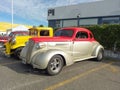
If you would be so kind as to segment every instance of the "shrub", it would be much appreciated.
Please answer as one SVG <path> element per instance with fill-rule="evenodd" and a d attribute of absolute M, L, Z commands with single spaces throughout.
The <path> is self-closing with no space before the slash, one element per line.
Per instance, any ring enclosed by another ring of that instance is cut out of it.
<path fill-rule="evenodd" d="M 83 27 L 87 28 L 92 31 L 97 41 L 98 41 L 107 49 L 114 49 L 112 48 L 116 46 L 119 51 L 120 49 L 120 25 L 116 24 L 113 25 L 99 25 L 85 26 Z"/>
<path fill-rule="evenodd" d="M 103 45 L 105 49 L 112 49 L 112 51 L 115 46 L 117 49 L 118 50 L 120 50 L 120 25 L 118 24 L 112 24 L 114 25 L 110 24 L 107 24 L 103 25 L 99 25 L 85 26 L 81 26 L 87 28 L 92 31 L 92 32 L 94 35 L 95 39 Z M 55 31 L 59 28 L 54 28 L 54 32 Z"/>

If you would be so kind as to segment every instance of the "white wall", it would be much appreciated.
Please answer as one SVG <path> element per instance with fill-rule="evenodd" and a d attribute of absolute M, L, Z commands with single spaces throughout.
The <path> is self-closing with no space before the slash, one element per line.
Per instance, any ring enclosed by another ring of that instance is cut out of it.
<path fill-rule="evenodd" d="M 102 0 L 104 1 L 100 1 L 85 3 L 78 4 L 76 5 L 67 6 L 52 8 L 55 9 L 55 15 L 53 16 L 48 16 L 48 20 L 55 19 L 66 19 L 73 18 L 77 18 L 77 15 L 80 14 L 80 18 L 88 17 L 105 16 L 116 15 L 120 15 L 120 0 Z"/>

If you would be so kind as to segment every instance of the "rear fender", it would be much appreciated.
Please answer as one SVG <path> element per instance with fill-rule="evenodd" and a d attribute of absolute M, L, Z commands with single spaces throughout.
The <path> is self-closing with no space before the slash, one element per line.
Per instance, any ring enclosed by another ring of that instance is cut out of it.
<path fill-rule="evenodd" d="M 99 52 L 99 50 L 103 49 L 101 50 L 105 51 L 104 50 L 103 46 L 100 45 L 96 47 L 93 52 L 92 55 L 93 56 L 97 57 L 97 56 Z"/>

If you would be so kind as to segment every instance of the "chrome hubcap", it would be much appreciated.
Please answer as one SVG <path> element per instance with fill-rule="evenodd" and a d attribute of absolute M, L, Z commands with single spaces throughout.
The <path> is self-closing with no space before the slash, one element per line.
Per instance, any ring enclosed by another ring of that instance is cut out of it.
<path fill-rule="evenodd" d="M 51 62 L 50 67 L 50 69 L 53 71 L 59 71 L 60 67 L 60 60 L 57 58 L 56 58 Z"/>

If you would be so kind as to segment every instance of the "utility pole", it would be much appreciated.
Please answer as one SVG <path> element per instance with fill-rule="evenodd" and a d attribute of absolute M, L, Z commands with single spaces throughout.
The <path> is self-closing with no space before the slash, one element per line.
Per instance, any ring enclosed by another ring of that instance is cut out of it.
<path fill-rule="evenodd" d="M 79 23 L 80 15 L 79 13 L 77 16 L 77 25 L 79 28 Z"/>
<path fill-rule="evenodd" d="M 12 0 L 11 5 L 11 11 L 12 23 L 11 28 L 13 31 L 13 0 Z"/>

